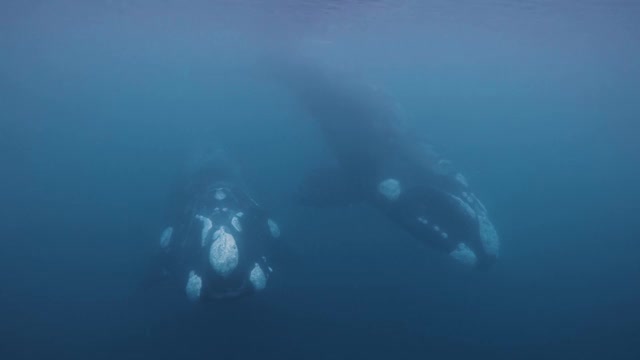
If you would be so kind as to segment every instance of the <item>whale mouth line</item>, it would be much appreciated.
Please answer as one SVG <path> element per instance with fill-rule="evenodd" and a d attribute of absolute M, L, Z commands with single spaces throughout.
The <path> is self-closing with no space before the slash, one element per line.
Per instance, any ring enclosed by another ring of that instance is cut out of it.
<path fill-rule="evenodd" d="M 417 184 L 395 177 L 386 177 L 377 183 L 377 192 L 376 201 L 394 217 L 404 225 L 414 237 L 443 250 L 460 262 L 471 265 L 489 265 L 497 259 L 499 244 L 497 234 L 489 218 L 485 207 L 463 182 L 457 180 L 454 184 L 441 184 L 421 183 Z"/>
<path fill-rule="evenodd" d="M 422 216 L 418 216 L 417 219 L 418 222 L 426 226 L 427 226 L 433 231 L 434 235 L 437 235 L 446 240 L 449 236 L 447 231 L 441 226 L 435 223 L 429 221 L 426 217 Z"/>
<path fill-rule="evenodd" d="M 499 242 L 497 234 L 488 216 L 486 208 L 473 193 L 467 191 L 451 192 L 428 187 L 423 188 L 421 202 L 418 212 L 413 221 L 421 237 L 428 241 L 439 245 L 448 252 L 450 256 L 459 262 L 470 266 L 489 264 L 495 261 L 498 255 Z"/>
<path fill-rule="evenodd" d="M 472 267 L 477 265 L 479 255 L 473 250 L 472 241 L 473 235 L 470 230 L 463 231 L 462 229 L 469 229 L 468 225 L 465 225 L 469 219 L 459 208 L 452 207 L 450 208 L 438 208 L 441 219 L 445 213 L 448 220 L 444 226 L 442 221 L 435 220 L 432 216 L 431 220 L 426 216 L 417 216 L 415 220 L 418 224 L 419 230 L 425 240 L 438 244 L 444 249 L 453 260 L 466 266 Z"/>

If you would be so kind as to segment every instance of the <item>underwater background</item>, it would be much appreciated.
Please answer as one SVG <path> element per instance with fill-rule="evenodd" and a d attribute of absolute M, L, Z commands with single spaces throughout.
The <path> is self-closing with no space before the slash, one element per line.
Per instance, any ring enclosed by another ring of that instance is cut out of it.
<path fill-rule="evenodd" d="M 379 359 L 636 359 L 640 358 L 640 142 L 640 3 L 633 1 L 464 0 L 304 1 L 206 1 L 202 0 L 4 1 L 0 8 L 0 359 L 80 358 L 85 359 Z M 317 63 L 347 71 L 386 90 L 401 103 L 412 125 L 463 172 L 488 209 L 502 241 L 501 258 L 488 272 L 471 272 L 410 238 L 377 212 L 361 205 L 336 209 L 300 209 L 290 196 L 305 174 L 330 156 L 316 128 L 292 96 L 261 74 L 259 63 L 262 54 L 301 54 Z M 195 147 L 204 144 L 226 149 L 237 164 L 253 196 L 277 219 L 290 252 L 265 292 L 247 300 L 200 307 L 188 305 L 183 294 L 139 287 L 158 242 L 168 201 Z"/>

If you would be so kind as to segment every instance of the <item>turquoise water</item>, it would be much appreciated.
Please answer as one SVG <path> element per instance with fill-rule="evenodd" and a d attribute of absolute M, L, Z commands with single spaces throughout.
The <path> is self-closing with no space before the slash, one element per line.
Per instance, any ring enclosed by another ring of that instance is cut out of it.
<path fill-rule="evenodd" d="M 625 1 L 112 1 L 4 1 L 0 6 L 0 214 L 0 352 L 2 359 L 33 359 L 52 355 L 67 358 L 294 358 L 315 359 L 368 358 L 589 358 L 636 359 L 640 319 L 638 193 L 638 130 L 640 83 L 640 4 Z M 384 88 L 401 104 L 411 124 L 461 169 L 489 210 L 502 240 L 501 260 L 490 272 L 477 273 L 453 266 L 447 259 L 402 234 L 380 214 L 363 206 L 340 209 L 300 209 L 290 196 L 307 171 L 330 156 L 321 136 L 296 101 L 260 71 L 264 54 L 305 58 Z M 278 220 L 292 257 L 264 294 L 245 301 L 193 309 L 177 294 L 140 292 L 138 286 L 156 246 L 167 201 L 196 145 L 215 144 L 233 155 L 252 193 Z"/>

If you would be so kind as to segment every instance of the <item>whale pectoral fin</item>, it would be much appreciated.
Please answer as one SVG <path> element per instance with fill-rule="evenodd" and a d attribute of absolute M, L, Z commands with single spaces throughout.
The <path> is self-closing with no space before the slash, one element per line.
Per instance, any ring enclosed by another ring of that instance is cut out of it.
<path fill-rule="evenodd" d="M 354 183 L 341 169 L 337 168 L 324 168 L 315 170 L 306 176 L 297 190 L 295 194 L 295 201 L 305 206 L 320 207 L 332 207 L 345 206 L 362 201 L 362 197 L 358 188 Z"/>

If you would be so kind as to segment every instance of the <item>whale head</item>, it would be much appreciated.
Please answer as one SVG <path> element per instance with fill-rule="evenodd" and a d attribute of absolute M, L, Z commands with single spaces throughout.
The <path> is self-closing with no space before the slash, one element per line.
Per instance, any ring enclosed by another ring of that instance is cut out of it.
<path fill-rule="evenodd" d="M 462 264 L 480 268 L 490 267 L 497 259 L 499 254 L 499 238 L 485 207 L 469 189 L 466 180 L 460 173 L 453 174 L 436 174 L 437 177 L 447 177 L 439 180 L 433 178 L 427 182 L 404 181 L 401 177 L 391 177 L 380 180 L 376 187 L 377 193 L 376 202 L 394 221 L 398 223 L 415 238 L 449 254 L 451 258 Z"/>

